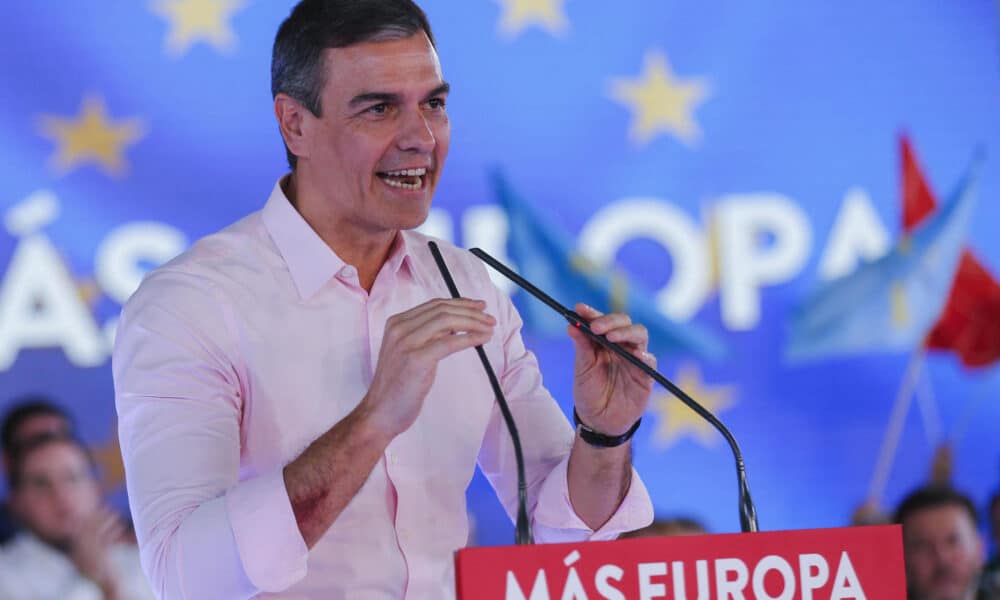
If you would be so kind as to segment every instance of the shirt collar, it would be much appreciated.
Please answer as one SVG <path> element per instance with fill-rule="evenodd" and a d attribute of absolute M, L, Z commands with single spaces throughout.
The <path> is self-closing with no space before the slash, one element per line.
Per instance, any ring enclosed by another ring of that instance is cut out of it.
<path fill-rule="evenodd" d="M 288 267 L 301 299 L 309 299 L 347 265 L 322 239 L 302 217 L 289 201 L 282 188 L 283 177 L 275 185 L 262 211 L 262 219 L 265 226 Z M 397 275 L 403 267 L 421 285 L 426 284 L 426 277 L 421 271 L 413 253 L 419 245 L 419 240 L 414 240 L 412 232 L 402 231 L 397 236 L 383 269 Z"/>
<path fill-rule="evenodd" d="M 345 266 L 344 261 L 329 247 L 293 207 L 282 189 L 283 177 L 275 185 L 267 202 L 262 211 L 262 219 L 265 226 L 288 267 L 301 299 L 308 299 Z"/>
<path fill-rule="evenodd" d="M 391 266 L 393 272 L 398 273 L 403 266 L 417 284 L 423 286 L 427 285 L 428 279 L 422 268 L 422 264 L 417 257 L 421 256 L 420 252 L 430 253 L 418 235 L 411 231 L 402 231 L 397 235 L 397 240 L 386 264 L 387 267 Z"/>

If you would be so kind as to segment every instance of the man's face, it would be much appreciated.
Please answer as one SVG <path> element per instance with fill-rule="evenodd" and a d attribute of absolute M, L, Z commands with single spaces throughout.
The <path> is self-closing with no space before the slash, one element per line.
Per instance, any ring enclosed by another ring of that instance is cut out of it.
<path fill-rule="evenodd" d="M 425 220 L 447 154 L 450 138 L 450 127 L 445 105 L 447 91 L 436 52 L 423 32 L 402 39 L 363 43 L 343 48 L 329 49 L 324 52 L 325 83 L 321 96 L 321 119 L 307 113 L 303 122 L 304 141 L 308 155 L 300 158 L 297 170 L 300 188 L 314 187 L 326 205 L 320 207 L 298 207 L 310 212 L 311 217 L 326 221 L 317 225 L 338 227 L 352 235 L 414 228 Z"/>
<path fill-rule="evenodd" d="M 83 451 L 73 443 L 58 441 L 46 444 L 32 451 L 25 457 L 19 486 L 12 492 L 11 499 L 13 509 L 28 528 L 43 540 L 64 547 L 73 533 L 85 517 L 98 508 L 100 501 L 100 493 L 89 462 Z"/>
<path fill-rule="evenodd" d="M 68 435 L 71 431 L 71 427 L 67 419 L 60 415 L 45 413 L 38 413 L 22 421 L 13 434 L 13 446 L 19 446 L 31 439 L 45 434 L 62 435 Z M 9 472 L 11 457 L 5 454 L 3 458 L 5 471 Z"/>
<path fill-rule="evenodd" d="M 982 543 L 967 511 L 963 507 L 946 505 L 918 511 L 907 517 L 903 525 L 904 547 L 908 584 L 912 595 L 922 600 L 958 600 L 966 598 L 970 589 L 974 589 L 983 561 Z"/>

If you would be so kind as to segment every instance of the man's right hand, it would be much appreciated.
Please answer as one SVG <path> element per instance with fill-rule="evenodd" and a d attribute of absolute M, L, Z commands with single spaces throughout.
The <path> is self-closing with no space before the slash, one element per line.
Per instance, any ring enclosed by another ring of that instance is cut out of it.
<path fill-rule="evenodd" d="M 371 424 L 391 438 L 408 429 L 416 419 L 433 382 L 439 361 L 456 352 L 486 343 L 492 337 L 496 321 L 494 317 L 484 312 L 486 305 L 484 301 L 467 299 L 434 299 L 388 319 L 372 383 L 361 407 L 368 413 Z"/>
<path fill-rule="evenodd" d="M 120 516 L 110 508 L 102 506 L 84 519 L 72 537 L 69 556 L 81 575 L 91 580 L 101 588 L 107 598 L 117 597 L 117 577 L 110 559 L 110 549 L 123 540 L 126 528 Z"/>

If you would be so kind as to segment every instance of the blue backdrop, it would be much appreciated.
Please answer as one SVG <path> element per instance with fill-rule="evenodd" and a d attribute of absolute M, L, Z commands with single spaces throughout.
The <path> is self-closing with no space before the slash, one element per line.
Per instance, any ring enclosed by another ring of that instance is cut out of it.
<path fill-rule="evenodd" d="M 985 149 L 964 240 L 994 274 L 1000 269 L 1000 158 L 1000 50 L 996 4 L 989 2 L 736 1 L 587 3 L 576 0 L 426 0 L 446 77 L 451 83 L 452 147 L 428 231 L 508 257 L 507 226 L 494 178 L 498 173 L 552 235 L 568 237 L 592 267 L 616 268 L 618 300 L 656 306 L 660 315 L 723 344 L 727 354 L 715 361 L 678 349 L 659 356 L 662 370 L 727 421 L 741 441 L 764 529 L 838 526 L 868 494 L 896 395 L 911 364 L 916 398 L 907 412 L 880 499 L 888 507 L 926 478 L 934 445 L 947 438 L 955 447 L 955 483 L 981 503 L 1000 482 L 1000 378 L 995 367 L 968 371 L 951 354 L 874 350 L 796 363 L 787 359 L 790 317 L 819 284 L 889 250 L 901 236 L 900 134 L 909 134 L 926 178 L 942 203 L 957 187 L 978 149 Z M 114 485 L 121 477 L 116 455 L 109 343 L 119 308 L 145 272 L 201 237 L 262 206 L 275 180 L 287 170 L 269 95 L 270 45 L 292 0 L 107 0 L 97 3 L 11 3 L 3 8 L 0 110 L 0 214 L 0 404 L 28 391 L 48 393 L 72 411 Z M 718 532 L 738 529 L 733 463 L 721 439 L 676 402 L 657 396 L 635 440 L 635 461 L 662 514 L 694 514 Z M 570 408 L 570 344 L 533 323 L 525 338 L 539 356 L 547 383 L 566 408 Z M 512 531 L 487 485 L 478 478 L 468 492 L 480 543 L 507 543 Z"/>

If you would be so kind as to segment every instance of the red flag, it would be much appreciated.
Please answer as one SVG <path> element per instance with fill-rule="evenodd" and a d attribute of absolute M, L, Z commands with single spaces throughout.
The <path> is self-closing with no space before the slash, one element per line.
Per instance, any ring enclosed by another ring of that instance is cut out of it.
<path fill-rule="evenodd" d="M 966 366 L 973 367 L 986 366 L 1000 359 L 1000 285 L 967 247 L 963 253 L 945 308 L 924 343 L 930 349 L 954 351 Z M 903 231 L 909 231 L 936 209 L 936 200 L 919 166 L 908 138 L 904 135 L 899 139 L 902 162 Z"/>

